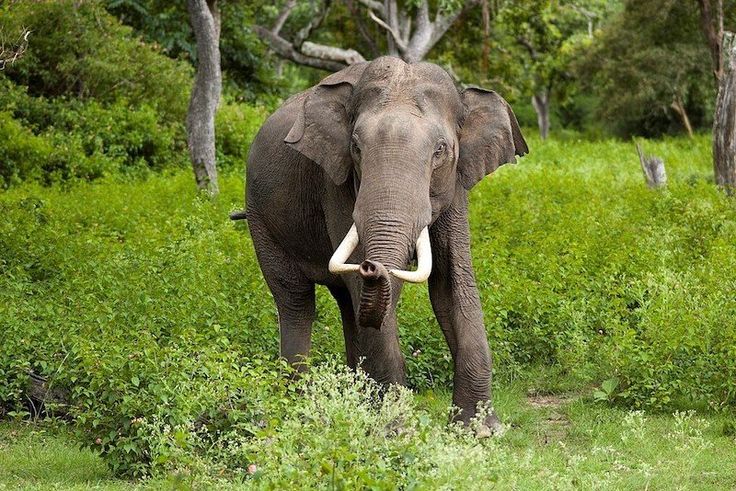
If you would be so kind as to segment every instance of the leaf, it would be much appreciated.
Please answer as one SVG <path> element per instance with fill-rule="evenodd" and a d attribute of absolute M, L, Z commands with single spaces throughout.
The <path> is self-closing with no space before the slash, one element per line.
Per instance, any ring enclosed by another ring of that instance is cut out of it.
<path fill-rule="evenodd" d="M 593 394 L 595 401 L 599 402 L 608 401 L 608 394 L 600 390 L 597 390 L 593 392 Z"/>
<path fill-rule="evenodd" d="M 614 377 L 607 380 L 602 383 L 601 387 L 604 392 L 610 396 L 614 393 L 619 384 L 619 379 Z"/>

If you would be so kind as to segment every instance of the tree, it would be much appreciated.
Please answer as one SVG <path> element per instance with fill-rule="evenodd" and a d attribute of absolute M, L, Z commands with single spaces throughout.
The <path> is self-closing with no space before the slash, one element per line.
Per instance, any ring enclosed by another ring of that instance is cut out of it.
<path fill-rule="evenodd" d="M 231 85 L 235 88 L 236 98 L 252 101 L 261 100 L 265 94 L 279 94 L 285 89 L 281 81 L 277 79 L 273 64 L 265 55 L 266 51 L 262 43 L 251 27 L 255 23 L 256 14 L 269 7 L 265 0 L 228 0 L 217 3 L 221 21 L 220 41 L 219 45 L 224 91 Z M 160 46 L 163 52 L 173 58 L 185 58 L 195 65 L 197 59 L 195 38 L 191 26 L 188 9 L 183 9 L 180 2 L 172 2 L 168 0 L 103 0 L 106 10 L 118 17 L 123 23 L 132 27 L 146 41 Z"/>
<path fill-rule="evenodd" d="M 439 0 L 433 15 L 428 0 L 400 3 L 396 0 L 358 0 L 347 2 L 348 9 L 355 22 L 364 45 L 375 55 L 382 52 L 400 57 L 408 62 L 422 61 L 463 12 L 478 4 L 480 0 Z M 365 61 L 365 57 L 357 49 L 340 47 L 309 41 L 310 36 L 321 26 L 333 4 L 332 0 L 319 0 L 306 24 L 289 39 L 282 35 L 282 29 L 291 15 L 298 7 L 296 0 L 287 0 L 270 29 L 260 26 L 255 27 L 256 33 L 280 56 L 299 64 L 331 71 L 336 71 L 356 62 Z M 366 16 L 385 33 L 385 43 L 380 43 L 373 35 L 362 19 Z"/>
<path fill-rule="evenodd" d="M 709 121 L 707 108 L 713 103 L 713 79 L 707 66 L 701 60 L 709 58 L 698 27 L 697 12 L 690 3 L 667 0 L 626 0 L 621 11 L 596 34 L 584 61 L 577 66 L 578 78 L 590 81 L 586 84 L 599 101 L 597 112 L 600 119 L 608 122 L 621 135 L 638 134 L 652 136 L 682 129 L 691 133 L 695 127 L 701 127 Z"/>
<path fill-rule="evenodd" d="M 222 87 L 219 44 L 221 22 L 216 0 L 187 0 L 191 23 L 195 34 L 197 49 L 197 71 L 187 116 L 187 126 L 188 146 L 197 185 L 199 189 L 207 190 L 213 196 L 219 193 L 217 178 L 215 143 L 215 117 Z"/>
<path fill-rule="evenodd" d="M 717 98 L 713 132 L 714 136 L 713 150 L 714 158 L 714 169 L 717 184 L 726 188 L 729 193 L 733 193 L 736 189 L 736 37 L 734 33 L 726 32 L 722 38 L 722 42 L 719 47 L 722 59 L 719 65 L 720 73 L 716 72 L 719 77 L 719 88 Z"/>
<path fill-rule="evenodd" d="M 543 139 L 547 137 L 550 129 L 550 107 L 553 90 L 562 91 L 570 78 L 569 69 L 573 47 L 583 37 L 592 37 L 595 22 L 611 9 L 612 2 L 597 0 L 520 0 L 512 2 L 504 2 L 494 22 L 495 35 L 506 48 L 516 53 L 515 59 L 522 65 L 523 81 L 527 91 L 531 93 L 532 104 L 536 113 L 540 134 Z"/>
<path fill-rule="evenodd" d="M 697 0 L 700 12 L 700 24 L 702 32 L 706 38 L 712 61 L 714 75 L 716 80 L 720 80 L 723 74 L 722 42 L 724 33 L 724 19 L 723 0 L 716 0 L 715 3 L 711 0 Z"/>
<path fill-rule="evenodd" d="M 713 72 L 718 86 L 714 119 L 713 134 L 713 162 L 715 178 L 718 185 L 726 188 L 729 193 L 733 193 L 736 188 L 736 40 L 734 33 L 724 31 L 724 0 L 698 0 L 701 29 L 706 39 L 711 56 Z"/>

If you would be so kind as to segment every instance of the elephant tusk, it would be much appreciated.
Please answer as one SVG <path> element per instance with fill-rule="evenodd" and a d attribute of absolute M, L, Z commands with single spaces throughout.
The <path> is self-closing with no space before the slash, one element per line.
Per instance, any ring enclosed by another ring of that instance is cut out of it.
<path fill-rule="evenodd" d="M 431 273 L 432 265 L 432 255 L 428 229 L 426 226 L 420 234 L 416 244 L 417 256 L 417 270 L 411 271 L 396 269 L 390 269 L 388 272 L 397 278 L 407 282 L 416 283 L 421 283 L 427 281 Z M 357 264 L 347 264 L 346 262 L 358 245 L 359 241 L 356 225 L 353 224 L 343 240 L 335 251 L 328 264 L 328 268 L 331 274 L 344 274 L 359 271 L 360 266 Z"/>
<path fill-rule="evenodd" d="M 329 262 L 328 267 L 330 273 L 335 274 L 343 274 L 351 272 L 357 272 L 359 269 L 359 265 L 355 264 L 346 264 L 346 262 L 357 246 L 359 242 L 359 238 L 355 224 L 353 224 L 343 240 L 335 251 Z"/>
<path fill-rule="evenodd" d="M 427 281 L 431 273 L 432 265 L 432 254 L 428 229 L 426 226 L 420 234 L 416 244 L 417 256 L 417 269 L 414 271 L 399 270 L 393 269 L 388 272 L 403 281 L 414 283 L 421 283 Z"/>

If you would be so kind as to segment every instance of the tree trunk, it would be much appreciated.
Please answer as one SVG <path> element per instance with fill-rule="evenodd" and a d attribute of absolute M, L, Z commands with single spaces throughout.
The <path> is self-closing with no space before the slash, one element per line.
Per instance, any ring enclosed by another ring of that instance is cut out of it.
<path fill-rule="evenodd" d="M 690 138 L 693 138 L 693 131 L 691 123 L 685 107 L 680 97 L 679 96 L 675 96 L 671 105 L 671 107 L 679 117 Z"/>
<path fill-rule="evenodd" d="M 549 116 L 549 91 L 545 89 L 532 96 L 532 103 L 537 115 L 538 125 L 541 139 L 545 139 L 548 137 L 550 125 Z"/>
<path fill-rule="evenodd" d="M 712 0 L 698 0 L 700 11 L 700 21 L 701 29 L 708 43 L 709 50 L 711 54 L 715 79 L 719 81 L 723 74 L 723 59 L 722 52 L 723 48 L 722 43 L 724 32 L 723 0 L 716 0 L 714 13 Z"/>
<path fill-rule="evenodd" d="M 490 13 L 488 0 L 481 0 L 482 12 L 483 37 L 482 58 L 481 62 L 482 70 L 482 75 L 485 79 L 488 77 L 490 50 Z"/>
<path fill-rule="evenodd" d="M 645 155 L 640 144 L 636 143 L 637 152 L 640 160 L 640 164 L 648 186 L 651 188 L 657 188 L 664 187 L 667 182 L 667 177 L 664 162 L 661 158 L 654 156 L 649 156 Z"/>
<path fill-rule="evenodd" d="M 213 196 L 219 193 L 217 178 L 215 142 L 215 116 L 219 102 L 222 84 L 219 47 L 220 27 L 220 16 L 217 6 L 217 0 L 188 0 L 188 8 L 197 46 L 197 71 L 188 111 L 187 120 L 188 146 L 198 189 L 206 190 Z"/>
<path fill-rule="evenodd" d="M 731 195 L 736 189 L 736 34 L 727 31 L 723 36 L 722 49 L 723 56 L 722 69 L 722 75 L 719 81 L 719 86 L 713 130 L 714 138 L 713 148 L 714 160 L 714 171 L 717 184 L 725 188 Z"/>

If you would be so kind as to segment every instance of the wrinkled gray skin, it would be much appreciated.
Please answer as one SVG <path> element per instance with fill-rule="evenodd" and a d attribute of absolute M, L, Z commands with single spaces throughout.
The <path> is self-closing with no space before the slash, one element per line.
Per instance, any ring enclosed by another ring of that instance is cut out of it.
<path fill-rule="evenodd" d="M 453 402 L 460 410 L 456 418 L 466 423 L 474 416 L 478 402 L 490 400 L 491 360 L 480 302 L 471 262 L 468 217 L 468 190 L 488 173 L 528 151 L 511 108 L 498 94 L 480 89 L 468 89 L 459 94 L 446 71 L 430 63 L 408 64 L 397 58 L 385 57 L 352 66 L 325 78 L 320 84 L 291 98 L 266 121 L 251 146 L 247 171 L 247 217 L 258 260 L 278 308 L 282 356 L 297 366 L 309 354 L 315 309 L 315 283 L 327 286 L 340 307 L 349 367 L 362 366 L 377 382 L 405 384 L 405 368 L 397 333 L 396 308 L 403 282 L 387 273 L 387 268 L 409 269 L 418 235 L 425 226 L 429 226 L 433 260 L 429 289 L 432 306 L 450 349 L 455 366 Z M 354 222 L 361 242 L 348 262 L 362 265 L 359 272 L 338 276 L 328 272 L 328 261 Z M 494 413 L 484 421 L 493 431 L 500 425 Z"/>

